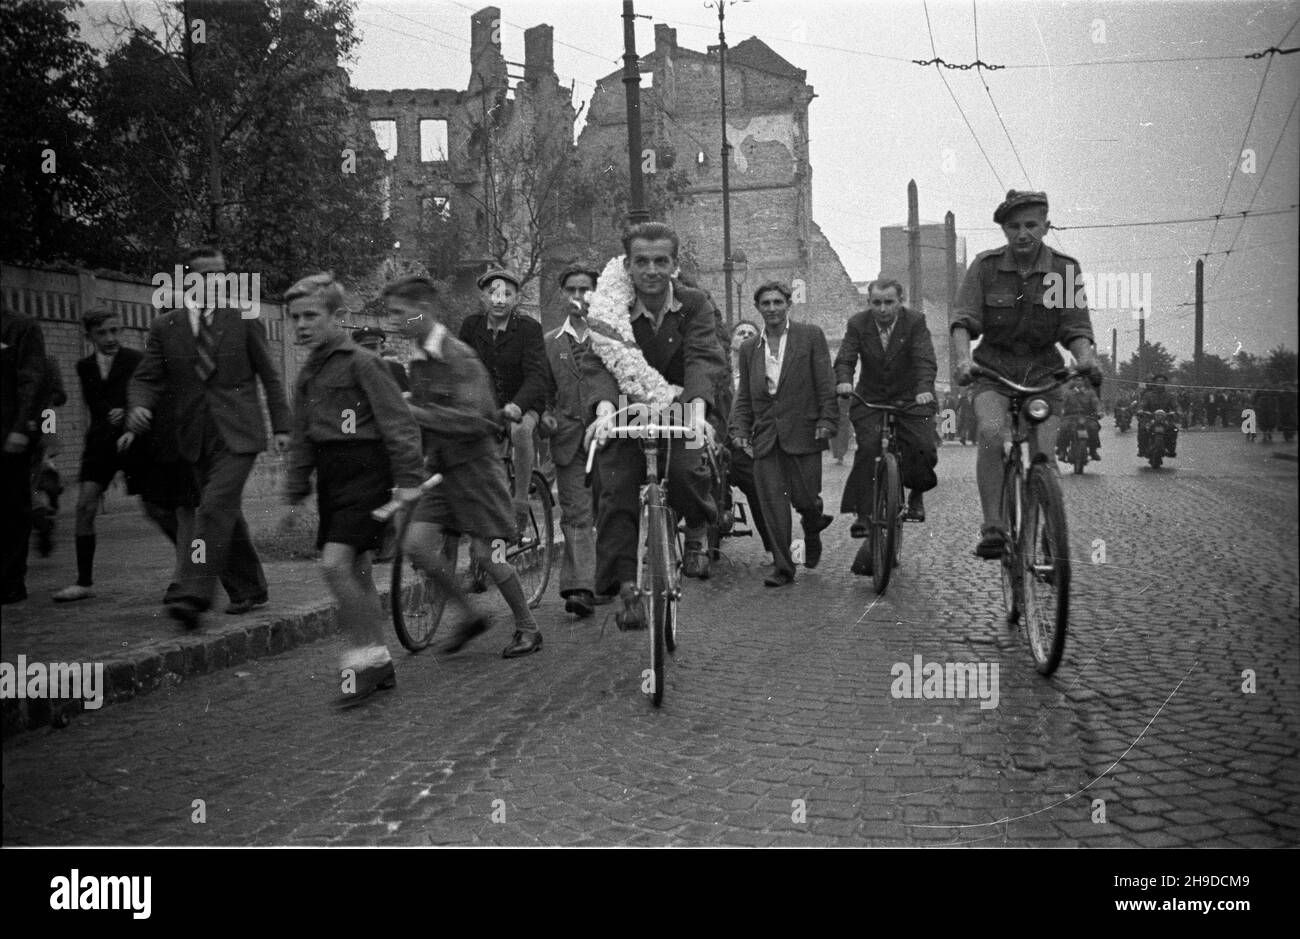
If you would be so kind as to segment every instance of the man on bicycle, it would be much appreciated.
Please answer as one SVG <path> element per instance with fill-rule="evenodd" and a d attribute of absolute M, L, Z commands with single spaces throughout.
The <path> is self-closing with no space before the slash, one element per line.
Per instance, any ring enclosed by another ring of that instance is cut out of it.
<path fill-rule="evenodd" d="M 904 289 L 898 281 L 882 277 L 869 287 L 869 309 L 852 316 L 835 360 L 836 394 L 849 395 L 854 389 L 853 376 L 856 365 L 862 363 L 856 392 L 872 404 L 892 405 L 909 404 L 933 406 L 936 399 L 934 383 L 937 367 L 932 340 L 923 316 L 903 306 Z M 867 537 L 873 505 L 875 463 L 880 454 L 883 412 L 870 410 L 853 399 L 849 408 L 857 439 L 857 453 L 842 498 L 840 511 L 857 516 L 850 530 L 852 537 Z M 918 522 L 925 519 L 922 493 L 936 487 L 937 450 L 931 414 L 897 414 L 896 418 L 902 455 L 900 468 L 903 485 L 911 490 L 907 505 L 907 518 Z"/>
<path fill-rule="evenodd" d="M 1176 458 L 1177 431 L 1177 421 L 1173 419 L 1178 409 L 1177 399 L 1167 390 L 1167 376 L 1158 373 L 1151 380 L 1151 385 L 1142 393 L 1139 404 L 1138 453 L 1139 458 L 1146 458 L 1149 433 L 1150 415 L 1157 410 L 1164 410 L 1170 414 L 1168 452 L 1164 455 L 1170 458 Z"/>
<path fill-rule="evenodd" d="M 1064 398 L 1063 413 L 1066 418 L 1085 417 L 1087 426 L 1089 458 L 1094 461 L 1101 461 L 1099 450 L 1100 445 L 1099 432 L 1102 406 L 1099 398 L 1084 378 L 1078 378 L 1072 382 Z M 1058 459 L 1068 460 L 1069 444 L 1074 431 L 1073 421 L 1067 420 L 1062 422 L 1057 441 L 1057 449 Z"/>
<path fill-rule="evenodd" d="M 980 253 L 968 270 L 958 294 L 951 331 L 956 347 L 955 375 L 959 382 L 970 382 L 976 363 L 1022 384 L 1040 383 L 1065 364 L 1055 345 L 1059 342 L 1072 353 L 1081 372 L 1097 371 L 1093 334 L 1077 260 L 1048 247 L 1042 242 L 1050 228 L 1047 195 L 1041 192 L 1011 190 L 993 215 L 1008 241 L 1005 247 Z M 1008 402 L 1011 392 L 989 379 L 977 379 L 974 383 L 978 444 L 976 476 L 984 518 L 976 556 L 994 560 L 1002 556 L 1004 535 L 998 527 L 1003 443 L 1008 427 Z M 1054 443 L 1059 425 L 1060 393 L 1054 394 L 1054 414 L 1036 428 L 1031 441 L 1033 451 L 1055 464 Z M 971 341 L 982 340 L 972 356 Z"/>
<path fill-rule="evenodd" d="M 679 237 L 664 223 L 648 222 L 633 226 L 624 234 L 625 268 L 635 289 L 629 312 L 633 336 L 647 366 L 659 372 L 667 382 L 684 388 L 679 399 L 685 412 L 684 420 L 695 430 L 697 440 L 708 440 L 713 433 L 708 417 L 725 362 L 717 331 L 717 311 L 706 293 L 671 279 L 678 264 Z M 639 521 L 639 491 L 647 473 L 640 440 L 612 438 L 598 456 L 597 561 L 596 592 L 606 595 L 619 594 L 624 605 L 615 621 L 623 628 L 644 628 L 646 618 L 636 588 Z M 705 446 L 687 447 L 682 440 L 671 440 L 671 456 L 663 473 L 670 505 L 687 525 L 683 572 L 690 577 L 708 577 L 707 526 L 717 520 L 717 509 L 711 491 L 712 475 Z M 597 406 L 597 420 L 590 430 L 598 442 L 604 442 L 615 421 L 616 403 L 607 399 Z M 669 451 L 668 441 L 659 446 Z"/>
<path fill-rule="evenodd" d="M 458 338 L 473 349 L 488 370 L 497 408 L 508 421 L 516 471 L 513 498 L 516 524 L 522 534 L 528 527 L 528 493 L 534 461 L 534 431 L 545 407 L 548 377 L 543 331 L 538 322 L 517 312 L 521 286 L 518 279 L 508 271 L 495 268 L 483 274 L 477 282 L 485 312 L 469 316 L 462 324 Z"/>

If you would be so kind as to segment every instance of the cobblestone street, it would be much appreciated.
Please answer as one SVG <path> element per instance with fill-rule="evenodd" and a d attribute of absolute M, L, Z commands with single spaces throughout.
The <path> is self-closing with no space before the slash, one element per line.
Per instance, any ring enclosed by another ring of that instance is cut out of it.
<path fill-rule="evenodd" d="M 842 515 L 828 531 L 823 565 L 784 590 L 764 590 L 756 538 L 733 539 L 710 581 L 685 583 L 679 651 L 670 663 L 664 705 L 656 712 L 639 689 L 648 658 L 646 634 L 616 631 L 609 606 L 584 623 L 566 616 L 554 594 L 538 610 L 546 645 L 538 656 L 503 662 L 508 615 L 493 593 L 497 626 L 456 657 L 409 656 L 393 641 L 399 688 L 350 713 L 332 713 L 338 639 L 332 638 L 193 679 L 76 719 L 68 729 L 31 731 L 4 744 L 4 841 L 9 844 L 249 845 L 254 844 L 948 845 L 1293 847 L 1300 842 L 1300 664 L 1296 466 L 1231 433 L 1185 434 L 1172 467 L 1155 474 L 1135 459 L 1135 439 L 1106 430 L 1102 461 L 1080 478 L 1063 475 L 1076 573 L 1065 661 L 1050 680 L 1035 672 L 1023 637 L 1003 625 L 998 568 L 971 556 L 978 525 L 973 448 L 942 447 L 939 488 L 927 498 L 929 522 L 907 526 L 903 565 L 883 599 L 847 570 L 855 547 Z M 921 661 L 985 663 L 998 666 L 995 702 L 893 697 L 891 666 Z M 836 506 L 847 470 L 827 460 L 824 495 Z"/>

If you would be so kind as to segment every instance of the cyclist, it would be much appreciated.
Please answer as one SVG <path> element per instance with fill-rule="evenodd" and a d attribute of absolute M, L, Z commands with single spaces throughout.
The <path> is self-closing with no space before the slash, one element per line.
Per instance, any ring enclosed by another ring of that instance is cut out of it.
<path fill-rule="evenodd" d="M 1158 373 L 1151 380 L 1151 385 L 1142 393 L 1139 405 L 1138 452 L 1139 458 L 1146 458 L 1149 432 L 1150 414 L 1157 410 L 1164 410 L 1170 413 L 1169 429 L 1171 435 L 1168 442 L 1168 451 L 1165 456 L 1175 459 L 1178 430 L 1176 416 L 1178 405 L 1176 398 L 1167 389 L 1167 376 Z"/>
<path fill-rule="evenodd" d="M 836 394 L 849 395 L 854 389 L 852 382 L 855 367 L 861 362 L 857 393 L 869 403 L 932 405 L 937 401 L 934 384 L 937 368 L 932 339 L 922 315 L 903 307 L 904 290 L 898 281 L 884 277 L 872 283 L 869 290 L 870 311 L 862 311 L 850 319 L 835 362 Z M 849 405 L 857 440 L 857 453 L 842 496 L 840 511 L 857 515 L 850 529 L 851 536 L 861 538 L 868 534 L 872 511 L 875 462 L 880 453 L 883 412 L 869 410 L 855 400 Z M 907 505 L 907 519 L 925 521 L 922 493 L 935 487 L 937 480 L 934 471 L 938 458 L 931 414 L 898 414 L 897 425 L 902 454 L 901 468 L 902 484 L 911 490 Z"/>
<path fill-rule="evenodd" d="M 1087 416 L 1089 458 L 1094 461 L 1101 461 L 1099 452 L 1100 442 L 1099 438 L 1100 418 L 1102 414 L 1102 406 L 1097 394 L 1091 389 L 1085 379 L 1079 378 L 1073 381 L 1064 397 L 1063 415 L 1067 417 Z M 1058 458 L 1064 460 L 1068 458 L 1068 449 L 1073 430 L 1072 422 L 1064 421 L 1058 434 L 1057 445 Z"/>
<path fill-rule="evenodd" d="M 473 349 L 488 371 L 497 408 L 508 421 L 516 470 L 513 500 L 516 525 L 522 534 L 528 527 L 528 493 L 534 462 L 534 432 L 545 407 L 548 381 L 545 345 L 542 328 L 538 322 L 518 312 L 521 284 L 515 275 L 503 269 L 493 269 L 484 273 L 477 281 L 484 312 L 465 318 L 458 338 Z"/>
<path fill-rule="evenodd" d="M 1055 345 L 1059 342 L 1072 353 L 1080 370 L 1091 374 L 1097 370 L 1092 328 L 1076 259 L 1047 247 L 1042 241 L 1050 229 L 1048 198 L 1045 192 L 1011 190 L 995 211 L 993 221 L 1002 227 L 1007 246 L 980 253 L 968 270 L 959 291 L 951 331 L 955 344 L 955 374 L 959 382 L 969 382 L 974 365 L 994 370 L 1021 384 L 1039 384 L 1065 363 Z M 984 521 L 975 555 L 995 560 L 1002 556 L 1004 537 L 999 525 L 1002 449 L 1008 426 L 1008 390 L 989 379 L 974 381 L 978 447 L 976 474 Z M 1054 414 L 1035 429 L 1031 441 L 1033 451 L 1055 464 L 1054 445 L 1060 418 Z M 971 341 L 982 340 L 972 355 Z M 1061 395 L 1052 395 L 1058 409 Z"/>

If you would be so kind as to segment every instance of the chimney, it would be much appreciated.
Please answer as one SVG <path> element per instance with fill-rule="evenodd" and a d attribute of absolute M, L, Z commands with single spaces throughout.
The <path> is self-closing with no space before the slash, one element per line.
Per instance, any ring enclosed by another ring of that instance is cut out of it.
<path fill-rule="evenodd" d="M 660 56 L 664 55 L 673 56 L 677 50 L 676 29 L 664 24 L 656 24 L 655 25 L 655 54 Z"/>
<path fill-rule="evenodd" d="M 468 90 L 472 94 L 485 89 L 504 89 L 507 85 L 506 65 L 501 50 L 501 17 L 499 7 L 486 7 L 471 16 L 471 77 Z"/>
<path fill-rule="evenodd" d="M 554 76 L 553 39 L 553 28 L 544 23 L 525 30 L 525 66 L 524 71 L 525 81 L 535 85 L 541 78 Z"/>

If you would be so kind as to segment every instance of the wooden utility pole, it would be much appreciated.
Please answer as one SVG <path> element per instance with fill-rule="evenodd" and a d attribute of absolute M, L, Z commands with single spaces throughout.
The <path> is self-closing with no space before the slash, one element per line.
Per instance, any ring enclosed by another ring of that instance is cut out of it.
<path fill-rule="evenodd" d="M 731 241 L 729 196 L 729 154 L 730 148 L 727 135 L 726 110 L 726 53 L 727 49 L 724 27 L 726 0 L 716 0 L 719 24 L 719 44 L 721 121 L 722 194 L 724 252 L 723 266 L 725 289 L 725 324 L 729 326 L 733 318 L 733 278 L 734 264 L 732 256 Z"/>
<path fill-rule="evenodd" d="M 1145 381 L 1146 377 L 1145 370 L 1146 322 L 1146 315 L 1145 310 L 1139 309 L 1139 344 L 1138 381 Z"/>
<path fill-rule="evenodd" d="M 1204 267 L 1203 259 L 1198 258 L 1195 267 L 1195 312 L 1193 369 L 1194 373 L 1194 383 L 1199 385 L 1202 377 L 1201 371 L 1202 367 L 1204 331 L 1204 279 L 1203 275 Z"/>
<path fill-rule="evenodd" d="M 623 82 L 625 86 L 627 121 L 629 173 L 629 201 L 627 217 L 630 225 L 649 220 L 649 214 L 645 206 L 644 188 L 641 167 L 643 145 L 640 112 L 640 79 L 639 60 L 635 48 L 635 17 L 633 0 L 624 0 L 622 17 L 624 21 L 624 57 Z"/>
<path fill-rule="evenodd" d="M 909 289 L 908 304 L 915 312 L 922 312 L 922 281 L 918 192 L 915 180 L 910 180 L 907 188 L 908 200 L 908 244 Z"/>
<path fill-rule="evenodd" d="M 956 306 L 959 286 L 957 274 L 955 217 L 953 211 L 948 211 L 945 216 L 945 240 L 948 307 L 944 328 L 948 335 L 948 376 L 950 389 L 953 385 L 952 365 L 956 360 L 956 344 L 951 333 L 951 324 Z"/>

